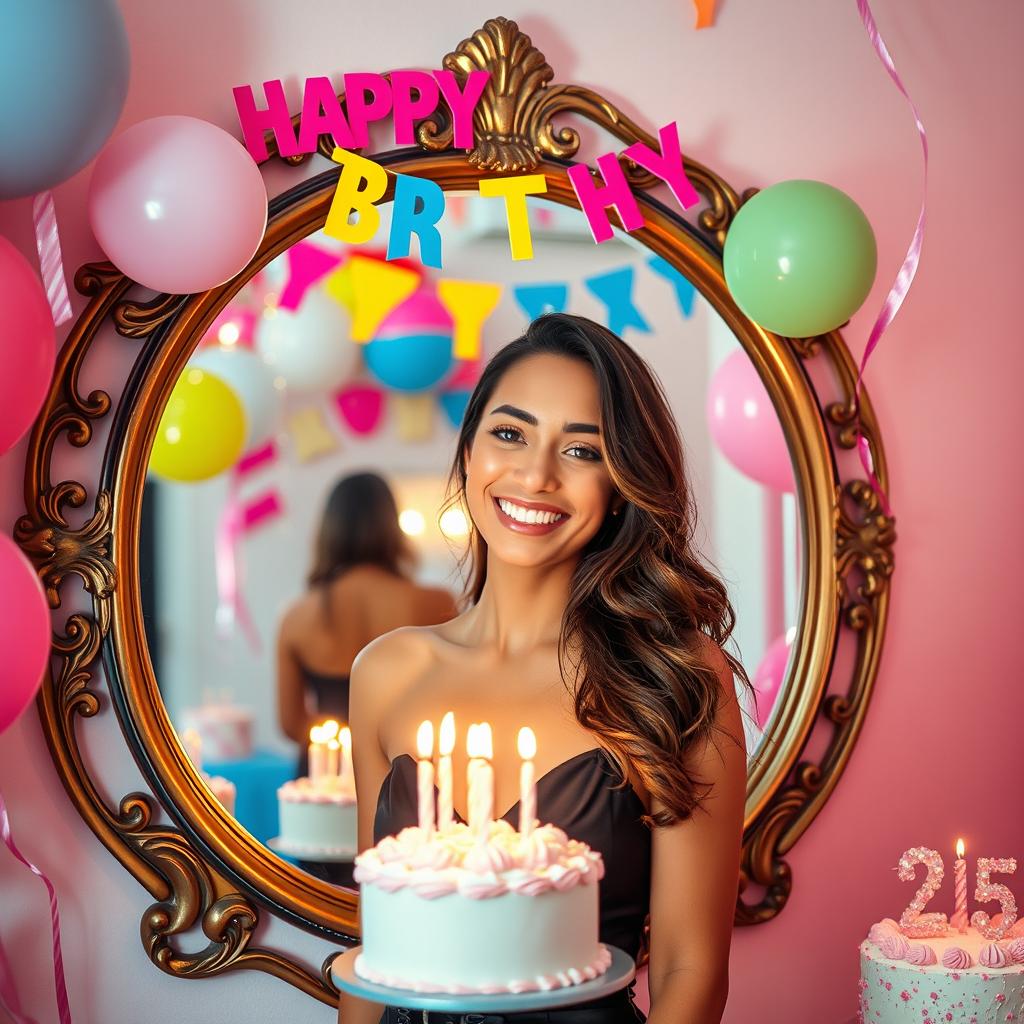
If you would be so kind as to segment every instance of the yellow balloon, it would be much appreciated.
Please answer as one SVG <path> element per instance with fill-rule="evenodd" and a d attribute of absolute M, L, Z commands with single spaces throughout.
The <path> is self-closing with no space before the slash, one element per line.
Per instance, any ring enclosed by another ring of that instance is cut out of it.
<path fill-rule="evenodd" d="M 236 462 L 242 453 L 246 431 L 245 410 L 236 393 L 220 378 L 197 367 L 187 367 L 174 386 L 160 421 L 150 458 L 149 469 L 164 479 L 181 482 L 193 482 L 208 479 L 226 470 Z"/>

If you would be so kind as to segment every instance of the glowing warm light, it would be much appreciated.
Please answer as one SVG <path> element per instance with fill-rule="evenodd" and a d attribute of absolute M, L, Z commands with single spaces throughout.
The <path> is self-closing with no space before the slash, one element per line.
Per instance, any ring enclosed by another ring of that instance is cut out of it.
<path fill-rule="evenodd" d="M 337 738 L 339 731 L 339 723 L 332 719 L 327 719 L 321 726 L 321 733 L 323 741 L 327 741 Z"/>
<path fill-rule="evenodd" d="M 277 314 L 277 308 L 273 305 L 269 305 L 265 307 L 263 312 L 263 316 L 268 319 L 274 318 Z"/>
<path fill-rule="evenodd" d="M 219 328 L 217 336 L 219 343 L 226 346 L 233 346 L 239 341 L 240 335 L 240 330 L 237 324 L 229 322 L 224 324 Z"/>
<path fill-rule="evenodd" d="M 428 720 L 424 720 L 420 725 L 418 729 L 416 742 L 418 755 L 419 759 L 424 760 L 431 758 L 433 753 L 434 734 L 433 723 Z"/>
<path fill-rule="evenodd" d="M 965 850 L 965 846 L 964 842 L 962 838 L 958 838 L 956 845 L 956 854 L 958 859 L 963 859 Z"/>
<path fill-rule="evenodd" d="M 474 758 L 493 759 L 493 744 L 491 727 L 487 722 L 476 725 L 471 725 L 467 737 L 467 752 L 470 757 Z"/>
<path fill-rule="evenodd" d="M 320 726 L 314 726 L 310 728 L 309 737 L 311 743 L 320 743 L 325 741 Z"/>
<path fill-rule="evenodd" d="M 439 741 L 439 752 L 441 756 L 450 756 L 454 750 L 455 742 L 455 722 L 453 712 L 449 711 L 443 716 L 440 728 Z"/>
<path fill-rule="evenodd" d="M 444 511 L 440 517 L 439 524 L 442 533 L 449 537 L 462 537 L 468 534 L 468 523 L 464 512 L 459 508 L 451 508 Z"/>
<path fill-rule="evenodd" d="M 399 526 L 403 533 L 412 536 L 417 536 L 422 534 L 425 529 L 425 520 L 421 513 L 414 509 L 408 508 L 402 510 L 399 515 Z"/>
<path fill-rule="evenodd" d="M 195 368 L 189 370 L 187 376 L 187 382 L 191 385 L 199 385 L 203 380 L 205 375 L 201 369 Z"/>
<path fill-rule="evenodd" d="M 349 752 L 351 751 L 352 743 L 351 731 L 349 727 L 346 726 L 340 730 L 338 738 L 342 749 Z"/>
<path fill-rule="evenodd" d="M 274 292 L 267 292 L 264 296 L 264 303 L 266 307 L 274 308 L 278 305 L 279 298 L 278 294 Z"/>
<path fill-rule="evenodd" d="M 527 760 L 531 760 L 535 757 L 537 749 L 537 744 L 535 735 L 532 729 L 528 727 L 524 727 L 519 730 L 518 736 L 517 747 L 520 758 Z"/>

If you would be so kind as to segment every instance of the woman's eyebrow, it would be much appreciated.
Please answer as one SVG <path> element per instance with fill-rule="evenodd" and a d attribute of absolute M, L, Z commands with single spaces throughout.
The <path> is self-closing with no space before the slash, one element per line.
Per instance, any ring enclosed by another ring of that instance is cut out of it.
<path fill-rule="evenodd" d="M 538 418 L 530 413 L 509 404 L 504 404 L 493 409 L 489 415 L 503 413 L 519 419 L 533 426 L 538 426 Z M 563 426 L 563 433 L 581 433 L 600 434 L 599 426 L 593 424 L 576 422 L 572 423 L 566 422 Z"/>

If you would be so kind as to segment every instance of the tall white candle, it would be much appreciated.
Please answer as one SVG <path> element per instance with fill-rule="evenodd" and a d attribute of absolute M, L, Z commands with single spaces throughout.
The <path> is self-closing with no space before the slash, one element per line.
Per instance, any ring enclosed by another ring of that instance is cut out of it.
<path fill-rule="evenodd" d="M 417 751 L 419 759 L 417 769 L 418 801 L 418 822 L 420 830 L 429 838 L 434 829 L 434 768 L 432 759 L 433 749 L 433 724 L 428 720 L 424 720 L 419 727 L 417 735 Z"/>
<path fill-rule="evenodd" d="M 472 832 L 478 833 L 481 809 L 479 785 L 480 749 L 479 724 L 471 724 L 467 731 L 467 778 L 468 826 Z"/>
<path fill-rule="evenodd" d="M 324 776 L 326 768 L 326 746 L 319 726 L 313 726 L 310 730 L 310 742 L 308 748 L 308 776 L 311 782 L 316 783 Z"/>
<path fill-rule="evenodd" d="M 535 735 L 530 727 L 523 727 L 518 734 L 518 753 L 523 760 L 520 773 L 520 801 L 519 832 L 527 838 L 533 831 L 536 818 L 536 788 L 534 759 L 537 747 Z"/>
<path fill-rule="evenodd" d="M 482 723 L 479 728 L 480 752 L 480 759 L 477 771 L 477 782 L 479 797 L 478 837 L 482 840 L 488 839 L 494 808 L 494 773 L 492 764 L 493 752 L 493 744 L 491 726 L 487 723 Z"/>
<path fill-rule="evenodd" d="M 450 829 L 454 822 L 452 753 L 455 745 L 455 724 L 453 712 L 449 711 L 443 717 L 440 728 L 439 743 L 438 782 L 439 789 L 438 806 L 438 827 L 441 832 Z"/>
<path fill-rule="evenodd" d="M 337 739 L 332 737 L 326 741 L 326 754 L 324 772 L 324 780 L 331 785 L 336 785 L 340 771 L 340 745 Z"/>
<path fill-rule="evenodd" d="M 354 796 L 355 790 L 355 785 L 352 755 L 352 738 L 350 728 L 346 726 L 340 730 L 338 738 L 341 752 L 339 772 L 341 788 Z"/>

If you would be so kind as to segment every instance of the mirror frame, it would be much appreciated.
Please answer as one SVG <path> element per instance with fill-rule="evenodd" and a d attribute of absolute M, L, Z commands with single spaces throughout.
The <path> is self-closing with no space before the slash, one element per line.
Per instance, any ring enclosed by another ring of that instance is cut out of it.
<path fill-rule="evenodd" d="M 52 608 L 65 614 L 55 625 L 52 664 L 37 699 L 42 725 L 67 793 L 95 834 L 156 900 L 142 915 L 141 938 L 152 962 L 171 975 L 200 978 L 244 968 L 268 971 L 330 1004 L 339 998 L 329 973 L 333 952 L 316 973 L 286 954 L 251 945 L 263 910 L 340 945 L 358 940 L 357 896 L 300 872 L 250 837 L 214 798 L 190 763 L 163 706 L 145 639 L 138 571 L 138 534 L 148 455 L 167 396 L 200 337 L 249 277 L 297 241 L 323 226 L 338 175 L 336 165 L 273 198 L 265 239 L 248 267 L 230 282 L 202 294 L 130 298 L 137 286 L 108 263 L 87 264 L 74 277 L 77 290 L 90 298 L 61 351 L 49 395 L 30 436 L 25 479 L 26 512 L 14 535 L 37 567 Z M 729 224 L 754 189 L 738 194 L 707 167 L 685 158 L 688 177 L 706 202 L 693 226 L 650 194 L 658 180 L 627 160 L 622 163 L 642 211 L 646 226 L 630 235 L 686 275 L 732 330 L 760 373 L 781 421 L 794 464 L 802 552 L 799 626 L 784 694 L 750 773 L 736 923 L 768 921 L 785 906 L 793 881 L 785 857 L 837 785 L 864 721 L 878 666 L 887 620 L 895 529 L 854 456 L 856 365 L 838 330 L 812 339 L 787 339 L 762 330 L 739 311 L 725 284 L 720 256 Z M 543 172 L 551 202 L 578 206 L 564 170 L 578 154 L 580 139 L 574 128 L 553 126 L 554 116 L 575 113 L 625 143 L 657 141 L 604 98 L 578 85 L 551 85 L 552 68 L 513 21 L 492 19 L 441 62 L 460 76 L 481 67 L 493 75 L 475 116 L 476 147 L 469 154 L 451 149 L 451 126 L 443 110 L 418 126 L 416 148 L 368 154 L 391 171 L 431 178 L 446 190 L 473 189 L 483 176 Z M 108 798 L 83 753 L 79 734 L 105 706 L 103 681 L 125 739 L 152 792 Z M 92 345 L 110 329 L 141 345 L 119 399 L 116 381 L 82 396 L 78 380 Z M 95 439 L 94 423 L 111 416 L 100 473 L 54 483 L 51 477 L 56 443 L 86 449 Z M 862 389 L 859 419 L 881 487 L 890 489 L 885 457 L 870 400 Z M 62 589 L 74 574 L 91 597 L 91 611 L 62 608 Z M 180 950 L 175 937 L 199 924 L 209 943 L 193 953 Z M 329 158 L 334 144 L 322 137 L 317 154 Z M 393 174 L 382 201 L 393 198 Z M 281 160 L 269 135 L 270 159 Z M 156 823 L 161 807 L 172 823 Z M 308 155 L 283 161 L 303 165 Z"/>

